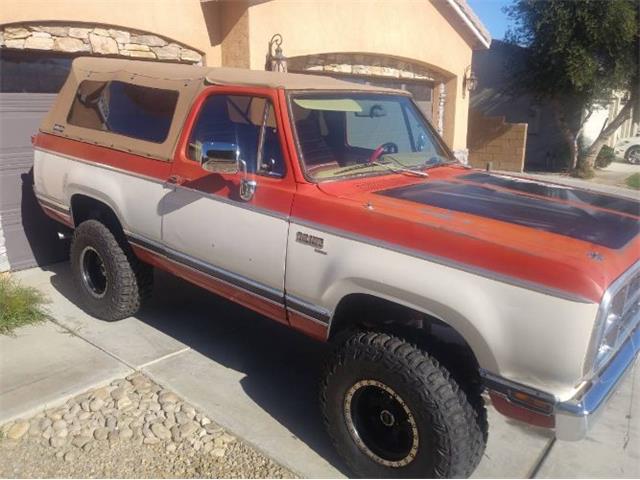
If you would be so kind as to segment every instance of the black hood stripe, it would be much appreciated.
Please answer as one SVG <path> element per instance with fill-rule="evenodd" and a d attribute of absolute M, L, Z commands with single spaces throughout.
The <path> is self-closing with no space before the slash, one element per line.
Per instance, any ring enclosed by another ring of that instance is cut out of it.
<path fill-rule="evenodd" d="M 527 179 L 521 179 L 478 172 L 461 176 L 457 179 L 473 182 L 481 185 L 494 186 L 528 194 L 564 201 L 577 205 L 597 207 L 640 217 L 640 202 L 625 198 L 608 195 L 590 191 L 548 184 Z"/>
<path fill-rule="evenodd" d="M 517 188 L 512 192 L 469 183 L 441 181 L 433 181 L 410 186 L 391 189 L 377 193 L 386 196 L 431 206 L 480 216 L 558 234 L 615 249 L 622 248 L 640 232 L 640 221 L 633 217 L 595 208 L 589 208 L 588 204 L 582 207 L 569 203 L 520 194 Z"/>

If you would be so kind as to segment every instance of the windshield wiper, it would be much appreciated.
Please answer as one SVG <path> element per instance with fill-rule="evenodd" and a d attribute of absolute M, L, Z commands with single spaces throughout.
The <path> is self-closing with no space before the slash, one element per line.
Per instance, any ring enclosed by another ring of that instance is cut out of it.
<path fill-rule="evenodd" d="M 375 162 L 370 162 L 356 165 L 339 170 L 334 173 L 335 175 L 339 175 L 350 172 L 360 170 L 369 167 L 373 166 L 377 166 L 385 168 L 390 171 L 394 173 L 405 173 L 414 175 L 422 177 L 429 177 L 428 173 L 412 169 L 407 168 L 403 166 L 398 168 L 390 165 L 386 163 L 382 163 L 378 161 L 373 161 Z M 399 164 L 399 162 L 391 156 L 388 156 L 392 159 Z"/>
<path fill-rule="evenodd" d="M 438 156 L 433 156 L 428 160 L 417 167 L 423 169 L 429 169 L 435 167 L 459 162 L 455 160 L 448 159 L 444 157 Z"/>

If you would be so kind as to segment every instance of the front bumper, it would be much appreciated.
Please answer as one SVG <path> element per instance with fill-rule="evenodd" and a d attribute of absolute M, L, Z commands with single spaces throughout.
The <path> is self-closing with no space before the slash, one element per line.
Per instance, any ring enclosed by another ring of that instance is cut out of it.
<path fill-rule="evenodd" d="M 569 401 L 556 404 L 554 411 L 556 437 L 561 440 L 580 440 L 586 436 L 590 427 L 602 412 L 607 401 L 614 392 L 621 381 L 632 368 L 640 350 L 640 327 L 636 327 L 609 363 L 579 396 Z"/>
<path fill-rule="evenodd" d="M 501 413 L 512 418 L 534 425 L 555 429 L 556 438 L 563 440 L 576 441 L 584 438 L 593 424 L 604 409 L 606 403 L 627 373 L 631 370 L 640 350 L 640 326 L 636 326 L 604 369 L 595 377 L 573 399 L 563 402 L 557 402 L 554 396 L 508 380 L 485 371 L 480 371 L 481 375 L 493 401 L 494 407 Z"/>

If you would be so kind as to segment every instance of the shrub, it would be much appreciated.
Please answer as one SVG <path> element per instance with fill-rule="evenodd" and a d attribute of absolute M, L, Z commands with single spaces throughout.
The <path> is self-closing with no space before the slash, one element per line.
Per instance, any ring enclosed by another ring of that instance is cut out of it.
<path fill-rule="evenodd" d="M 604 145 L 601 149 L 595 161 L 595 168 L 607 168 L 615 159 L 615 155 L 614 150 L 611 146 Z"/>
<path fill-rule="evenodd" d="M 15 328 L 45 320 L 47 316 L 44 306 L 47 302 L 45 297 L 39 290 L 29 287 L 25 287 L 10 278 L 8 274 L 0 274 L 0 334 L 11 334 Z"/>
<path fill-rule="evenodd" d="M 625 182 L 628 187 L 633 189 L 640 190 L 640 173 L 635 173 L 630 176 L 626 178 Z"/>

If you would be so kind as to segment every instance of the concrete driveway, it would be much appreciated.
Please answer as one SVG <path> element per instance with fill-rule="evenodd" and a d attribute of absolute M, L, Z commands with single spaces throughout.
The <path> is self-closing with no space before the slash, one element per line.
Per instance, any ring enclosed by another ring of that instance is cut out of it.
<path fill-rule="evenodd" d="M 52 300 L 50 312 L 58 324 L 57 329 L 74 333 L 73 339 L 92 347 L 91 355 L 103 354 L 109 361 L 92 364 L 84 370 L 106 368 L 110 376 L 119 371 L 140 370 L 201 409 L 216 421 L 284 466 L 304 477 L 341 477 L 347 474 L 325 435 L 317 405 L 317 386 L 322 360 L 326 347 L 254 313 L 171 276 L 158 272 L 152 302 L 139 316 L 111 324 L 92 318 L 77 307 L 68 264 L 62 263 L 44 270 L 34 269 L 17 273 L 16 277 L 25 284 L 39 288 Z M 475 477 L 559 477 L 640 476 L 640 402 L 633 400 L 633 385 L 640 382 L 640 367 L 636 369 L 616 395 L 593 435 L 581 443 L 556 442 L 546 433 L 508 421 L 490 409 L 490 440 L 486 454 Z M 13 389 L 4 376 L 0 390 L 0 404 L 6 405 Z M 60 384 L 49 379 L 40 395 L 50 399 L 60 388 Z M 89 354 L 78 349 L 79 354 L 68 362 L 84 363 Z M 34 386 L 16 378 L 22 392 Z M 11 356 L 3 345 L 3 358 Z M 32 375 L 37 379 L 37 372 L 21 372 Z M 40 342 L 40 348 L 53 342 Z"/>
<path fill-rule="evenodd" d="M 639 198 L 640 194 L 637 190 L 632 189 L 626 186 L 625 182 L 628 177 L 635 173 L 640 173 L 640 166 L 631 164 L 624 162 L 617 161 L 612 163 L 607 167 L 603 169 L 596 169 L 594 178 L 587 180 L 581 179 L 569 176 L 568 174 L 547 172 L 526 172 L 522 173 L 506 172 L 502 173 L 533 178 L 543 181 L 558 183 L 574 187 L 598 191 L 605 193 L 637 199 Z"/>

